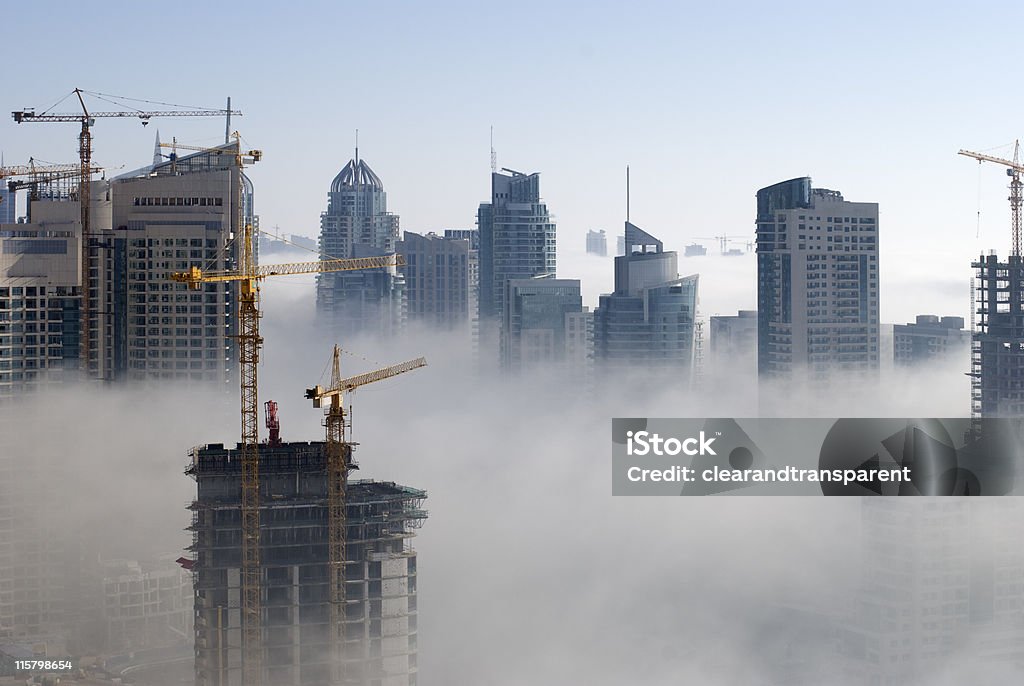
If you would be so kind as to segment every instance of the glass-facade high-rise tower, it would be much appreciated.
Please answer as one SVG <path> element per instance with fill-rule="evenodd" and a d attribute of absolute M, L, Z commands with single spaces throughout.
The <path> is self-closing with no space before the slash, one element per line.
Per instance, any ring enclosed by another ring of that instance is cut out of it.
<path fill-rule="evenodd" d="M 615 259 L 615 293 L 601 296 L 594 314 L 594 368 L 633 370 L 648 369 L 673 369 L 689 374 L 693 365 L 695 317 L 697 301 L 698 275 L 679 277 L 677 255 L 674 251 L 665 252 L 661 241 L 627 221 L 625 227 L 626 254 Z"/>
<path fill-rule="evenodd" d="M 321 215 L 320 259 L 342 259 L 383 255 L 394 253 L 399 236 L 399 216 L 387 212 L 387 198 L 382 181 L 358 155 L 358 148 L 355 155 L 334 179 L 329 193 L 327 210 Z M 405 319 L 405 293 L 403 276 L 393 267 L 376 269 L 320 274 L 317 279 L 317 317 L 332 329 L 350 334 L 359 332 L 381 335 L 391 334 L 401 329 Z"/>

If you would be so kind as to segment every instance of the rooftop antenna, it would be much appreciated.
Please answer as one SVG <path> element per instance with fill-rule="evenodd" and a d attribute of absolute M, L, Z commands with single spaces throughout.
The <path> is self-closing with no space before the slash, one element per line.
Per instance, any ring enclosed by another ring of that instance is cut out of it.
<path fill-rule="evenodd" d="M 358 147 L 359 149 L 358 140 L 358 127 L 355 131 L 355 165 L 358 169 L 359 162 L 359 158 Z"/>
<path fill-rule="evenodd" d="M 493 134 L 493 124 L 490 128 L 490 163 L 492 174 L 496 173 L 497 169 L 496 152 L 495 153 Z"/>
<path fill-rule="evenodd" d="M 231 123 L 231 100 L 230 96 L 227 97 L 226 112 L 225 144 L 226 145 L 230 143 Z"/>
<path fill-rule="evenodd" d="M 626 221 L 629 222 L 630 220 L 630 169 L 627 163 L 626 172 Z"/>

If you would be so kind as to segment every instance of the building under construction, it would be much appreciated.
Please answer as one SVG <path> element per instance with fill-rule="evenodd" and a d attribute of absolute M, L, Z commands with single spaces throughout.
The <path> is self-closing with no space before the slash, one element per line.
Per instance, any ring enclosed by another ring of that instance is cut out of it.
<path fill-rule="evenodd" d="M 330 645 L 329 551 L 327 458 L 324 443 L 297 442 L 260 446 L 260 562 L 263 683 L 276 686 L 323 685 L 331 683 L 334 647 Z M 417 568 L 411 538 L 427 516 L 421 505 L 426 492 L 388 482 L 350 481 L 347 488 L 347 541 L 345 546 L 344 643 L 341 650 L 343 683 L 378 686 L 409 686 L 417 683 Z M 198 498 L 192 503 L 194 544 L 196 686 L 242 686 L 241 657 L 240 572 L 241 553 L 241 452 L 216 443 L 192 450 L 188 472 L 197 482 Z"/>
<path fill-rule="evenodd" d="M 1020 256 L 1010 256 L 1008 261 L 1001 261 L 992 253 L 981 257 L 971 265 L 975 269 L 974 294 L 975 325 L 972 340 L 972 415 L 977 418 L 1024 416 L 1024 306 L 1024 265 Z"/>
<path fill-rule="evenodd" d="M 1006 168 L 1006 175 L 1010 177 L 1011 247 L 1008 261 L 1000 261 L 993 250 L 972 263 L 975 275 L 972 287 L 972 415 L 975 419 L 998 417 L 1024 417 L 1024 302 L 1024 264 L 1022 260 L 1022 207 L 1024 203 L 1024 166 L 1020 161 L 1019 141 L 1014 144 L 1013 159 L 1007 159 L 961 149 L 958 154 L 983 162 L 995 163 Z"/>

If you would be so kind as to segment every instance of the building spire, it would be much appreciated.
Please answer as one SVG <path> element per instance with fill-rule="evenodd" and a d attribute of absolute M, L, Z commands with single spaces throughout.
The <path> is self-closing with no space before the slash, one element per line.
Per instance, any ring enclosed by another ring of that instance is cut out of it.
<path fill-rule="evenodd" d="M 354 156 L 356 170 L 358 170 L 359 160 L 359 154 L 358 131 L 358 127 L 355 130 L 355 158 Z"/>
<path fill-rule="evenodd" d="M 155 137 L 155 142 L 153 158 L 153 166 L 160 164 L 162 161 L 161 142 L 159 132 L 157 129 Z"/>
<path fill-rule="evenodd" d="M 490 162 L 491 170 L 492 174 L 497 172 L 497 167 L 496 152 L 494 147 L 493 124 L 490 128 Z"/>
<path fill-rule="evenodd" d="M 630 220 L 630 169 L 627 163 L 626 172 L 626 221 L 629 222 Z"/>

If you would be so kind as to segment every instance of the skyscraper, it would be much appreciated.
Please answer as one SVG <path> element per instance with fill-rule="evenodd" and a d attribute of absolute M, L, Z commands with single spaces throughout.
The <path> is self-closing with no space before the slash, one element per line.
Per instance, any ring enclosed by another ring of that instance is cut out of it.
<path fill-rule="evenodd" d="M 403 269 L 407 291 L 407 311 L 410 322 L 420 322 L 441 330 L 469 332 L 476 305 L 475 286 L 477 251 L 471 248 L 471 239 L 442 237 L 432 232 L 424 235 L 406 231 L 397 248 L 407 263 Z"/>
<path fill-rule="evenodd" d="M 399 216 L 387 212 L 387 198 L 382 181 L 360 157 L 357 148 L 354 156 L 333 180 L 328 197 L 328 208 L 321 216 L 320 251 L 321 259 L 341 259 L 394 253 L 399 236 Z M 404 279 L 394 268 L 320 274 L 317 278 L 317 317 L 331 329 L 351 333 L 362 332 L 385 334 L 399 330 L 404 320 Z"/>
<path fill-rule="evenodd" d="M 481 324 L 499 322 L 504 314 L 506 282 L 511 279 L 529 279 L 539 275 L 554 274 L 556 269 L 556 228 L 540 195 L 539 173 L 525 174 L 508 170 L 492 173 L 492 194 L 490 202 L 480 204 L 478 215 L 478 223 L 480 235 L 480 298 L 479 307 Z"/>
<path fill-rule="evenodd" d="M 758 318 L 758 370 L 761 377 L 789 377 L 796 373 L 820 380 L 833 371 L 878 372 L 879 357 L 878 203 L 846 202 L 838 191 L 812 188 L 809 176 L 782 182 L 757 191 Z"/>
<path fill-rule="evenodd" d="M 665 252 L 661 241 L 627 221 L 625 225 L 626 254 L 615 258 L 615 290 L 612 294 L 602 295 L 594 315 L 594 369 L 656 370 L 674 369 L 688 374 L 692 371 L 698 280 L 697 275 L 679 278 L 677 254 L 673 251 Z"/>
<path fill-rule="evenodd" d="M 581 363 L 578 327 L 586 327 L 585 319 L 571 317 L 583 313 L 580 280 L 540 277 L 532 279 L 514 279 L 506 281 L 505 311 L 501 327 L 501 367 L 506 370 L 519 371 L 546 365 L 550 368 L 557 366 L 564 368 Z M 574 335 L 570 337 L 570 324 Z"/>
<path fill-rule="evenodd" d="M 27 204 L 27 222 L 18 224 L 0 224 L 0 402 L 43 381 L 61 381 L 69 376 L 79 379 L 82 281 L 80 205 L 72 193 L 78 189 L 63 181 L 37 188 Z M 92 185 L 92 226 L 96 232 L 109 232 L 111 213 L 109 185 L 96 180 Z M 98 263 L 92 263 L 95 274 L 92 312 L 109 311 L 100 307 L 108 274 Z M 92 325 L 94 370 L 104 374 L 102 347 L 108 340 L 94 319 Z"/>
<path fill-rule="evenodd" d="M 114 375 L 131 381 L 185 379 L 225 384 L 236 378 L 237 350 L 230 337 L 237 333 L 237 316 L 233 284 L 205 284 L 199 291 L 169 280 L 170 274 L 194 267 L 210 270 L 236 268 L 240 254 L 235 232 L 245 224 L 255 224 L 252 184 L 237 163 L 238 141 L 202 152 L 180 157 L 116 178 L 113 184 L 113 236 L 106 269 L 111 275 L 110 299 L 113 312 L 111 359 Z"/>

